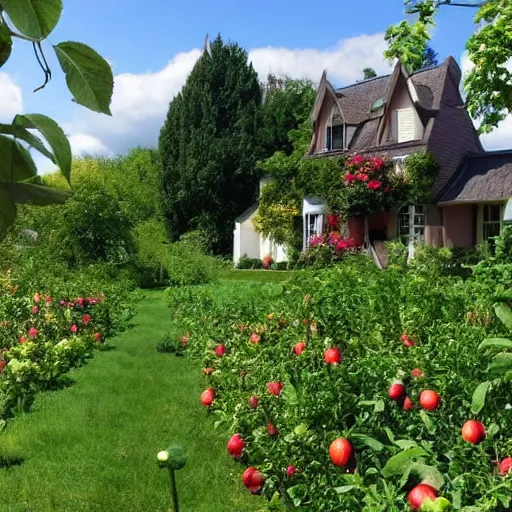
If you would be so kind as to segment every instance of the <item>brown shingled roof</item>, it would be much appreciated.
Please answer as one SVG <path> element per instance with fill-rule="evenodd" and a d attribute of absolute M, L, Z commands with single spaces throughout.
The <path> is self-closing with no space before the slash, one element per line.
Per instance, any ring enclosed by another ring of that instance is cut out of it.
<path fill-rule="evenodd" d="M 436 200 L 441 203 L 454 202 L 473 202 L 505 200 L 512 196 L 512 150 L 489 152 L 469 155 L 464 161 L 440 195 Z"/>

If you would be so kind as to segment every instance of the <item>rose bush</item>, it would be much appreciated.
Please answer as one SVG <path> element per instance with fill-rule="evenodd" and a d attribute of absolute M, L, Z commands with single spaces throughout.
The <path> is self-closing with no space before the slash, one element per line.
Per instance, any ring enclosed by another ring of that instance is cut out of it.
<path fill-rule="evenodd" d="M 486 293 L 490 283 L 438 274 L 417 265 L 406 271 L 400 265 L 381 272 L 366 258 L 353 257 L 330 269 L 316 272 L 298 272 L 296 278 L 282 286 L 233 283 L 216 286 L 173 289 L 168 298 L 176 320 L 189 335 L 186 354 L 201 358 L 205 371 L 205 389 L 213 387 L 216 396 L 210 407 L 219 424 L 227 428 L 226 442 L 237 433 L 245 443 L 240 458 L 240 477 L 248 466 L 262 473 L 261 484 L 255 490 L 268 498 L 271 510 L 292 509 L 353 512 L 402 511 L 423 506 L 424 510 L 505 511 L 512 507 L 512 477 L 500 474 L 500 462 L 512 456 L 512 407 L 509 402 L 512 386 L 505 378 L 477 414 L 471 410 L 473 391 L 486 377 L 487 359 L 476 349 L 484 338 L 504 336 L 504 328 L 493 312 L 494 297 Z M 467 421 L 478 421 L 485 427 L 486 437 L 477 445 L 466 442 L 461 432 Z M 337 438 L 353 449 L 335 455 L 338 466 L 331 461 L 330 447 Z M 339 349 L 338 365 L 324 361 L 327 349 Z M 400 394 L 388 395 L 388 389 L 396 382 L 401 382 Z M 215 347 L 221 343 L 227 349 L 222 359 L 216 356 Z M 251 333 L 257 333 L 261 341 L 251 344 Z M 433 490 L 422 494 L 420 484 Z M 429 495 L 438 501 L 422 503 Z M 468 319 L 468 313 L 477 310 L 477 315 Z M 415 343 L 404 344 L 404 335 Z"/>

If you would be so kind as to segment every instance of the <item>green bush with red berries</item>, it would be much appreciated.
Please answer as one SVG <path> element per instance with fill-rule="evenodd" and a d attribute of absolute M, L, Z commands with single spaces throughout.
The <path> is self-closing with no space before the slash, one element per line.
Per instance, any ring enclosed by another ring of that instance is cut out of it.
<path fill-rule="evenodd" d="M 29 408 L 36 394 L 41 391 L 57 388 L 65 384 L 67 371 L 85 363 L 93 354 L 94 348 L 102 348 L 104 341 L 116 331 L 123 328 L 131 313 L 129 293 L 122 284 L 102 284 L 92 276 L 85 283 L 78 277 L 63 284 L 56 276 L 51 290 L 28 292 L 29 283 L 18 279 L 11 271 L 0 274 L 0 420 L 4 420 Z"/>
<path fill-rule="evenodd" d="M 512 387 L 507 376 L 492 382 L 492 392 L 482 397 L 477 386 L 489 380 L 488 367 L 497 352 L 479 349 L 483 339 L 506 337 L 509 331 L 497 317 L 493 305 L 498 298 L 489 293 L 489 283 L 479 278 L 450 277 L 418 264 L 405 271 L 400 267 L 379 271 L 368 258 L 353 256 L 334 268 L 315 272 L 298 272 L 292 281 L 279 285 L 229 283 L 213 286 L 172 289 L 168 298 L 176 320 L 188 334 L 186 352 L 203 360 L 206 387 L 200 401 L 227 431 L 228 452 L 241 462 L 240 475 L 249 491 L 268 497 L 270 510 L 300 510 L 362 512 L 419 510 L 504 511 L 512 509 L 512 474 L 508 475 L 512 454 Z"/>

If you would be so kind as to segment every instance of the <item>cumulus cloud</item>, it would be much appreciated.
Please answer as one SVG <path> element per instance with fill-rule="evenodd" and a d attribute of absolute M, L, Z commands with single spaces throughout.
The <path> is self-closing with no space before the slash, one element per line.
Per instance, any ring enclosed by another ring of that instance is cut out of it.
<path fill-rule="evenodd" d="M 6 122 L 10 122 L 15 114 L 20 113 L 23 107 L 22 96 L 21 90 L 7 73 L 3 72 L 0 72 L 0 121 Z"/>
<path fill-rule="evenodd" d="M 139 74 L 126 73 L 117 75 L 115 79 L 115 89 L 111 108 L 113 116 L 111 118 L 83 110 L 75 120 L 64 126 L 69 136 L 86 145 L 90 143 L 97 153 L 108 154 L 122 153 L 131 147 L 139 145 L 156 145 L 160 128 L 164 121 L 170 100 L 180 91 L 201 52 L 198 48 L 177 55 L 161 70 Z M 381 33 L 373 35 L 363 35 L 339 41 L 334 47 L 326 49 L 293 49 L 270 47 L 253 49 L 249 53 L 249 59 L 262 80 L 271 72 L 275 74 L 286 74 L 295 78 L 306 77 L 317 81 L 325 68 L 331 81 L 338 85 L 348 84 L 362 78 L 362 70 L 366 67 L 372 67 L 379 73 L 389 72 L 389 66 L 382 57 L 385 46 L 384 35 Z"/>
<path fill-rule="evenodd" d="M 482 144 L 486 150 L 493 150 L 510 149 L 512 146 L 512 115 L 508 115 L 499 125 L 494 131 L 488 134 L 483 134 L 481 137 Z M 461 63 L 462 74 L 465 76 L 473 69 L 474 65 L 469 58 L 467 50 L 462 54 Z M 512 59 L 508 65 L 508 69 L 512 71 Z M 479 125 L 478 120 L 475 120 L 475 126 Z"/>

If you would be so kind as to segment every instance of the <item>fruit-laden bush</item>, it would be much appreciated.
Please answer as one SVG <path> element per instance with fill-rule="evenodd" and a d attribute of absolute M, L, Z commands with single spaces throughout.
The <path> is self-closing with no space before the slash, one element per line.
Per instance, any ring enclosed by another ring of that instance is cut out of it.
<path fill-rule="evenodd" d="M 10 271 L 0 275 L 0 421 L 29 408 L 37 392 L 60 386 L 66 373 L 72 368 L 82 365 L 92 355 L 95 348 L 102 348 L 106 339 L 125 327 L 132 313 L 134 296 L 124 281 L 110 282 L 98 272 L 87 275 L 76 272 L 73 276 L 64 272 L 61 276 L 55 277 L 51 286 L 33 286 L 25 274 L 20 280 Z"/>
<path fill-rule="evenodd" d="M 175 335 L 171 334 L 167 334 L 157 343 L 156 348 L 157 352 L 168 353 L 173 353 L 179 356 L 183 355 L 183 352 L 187 345 L 189 335 L 185 334 L 179 337 Z"/>
<path fill-rule="evenodd" d="M 446 276 L 427 267 L 412 267 L 406 272 L 400 265 L 380 272 L 369 259 L 355 256 L 330 269 L 314 272 L 302 272 L 289 283 L 261 286 L 238 283 L 171 290 L 169 300 L 176 320 L 190 336 L 186 353 L 202 358 L 209 400 L 203 403 L 214 410 L 218 422 L 229 429 L 228 439 L 238 433 L 242 442 L 240 476 L 248 466 L 259 472 L 257 482 L 245 474 L 244 483 L 253 492 L 260 492 L 286 509 L 358 512 L 397 511 L 416 509 L 425 496 L 440 497 L 432 510 L 441 510 L 451 503 L 458 511 L 508 511 L 512 505 L 512 478 L 501 475 L 494 463 L 512 456 L 512 418 L 510 400 L 512 385 L 505 379 L 485 402 L 476 407 L 472 395 L 478 385 L 487 379 L 487 367 L 490 357 L 477 349 L 484 338 L 502 337 L 506 332 L 492 310 L 493 296 L 483 295 L 487 285 L 475 279 Z M 470 419 L 485 426 L 485 438 L 473 429 Z"/>

